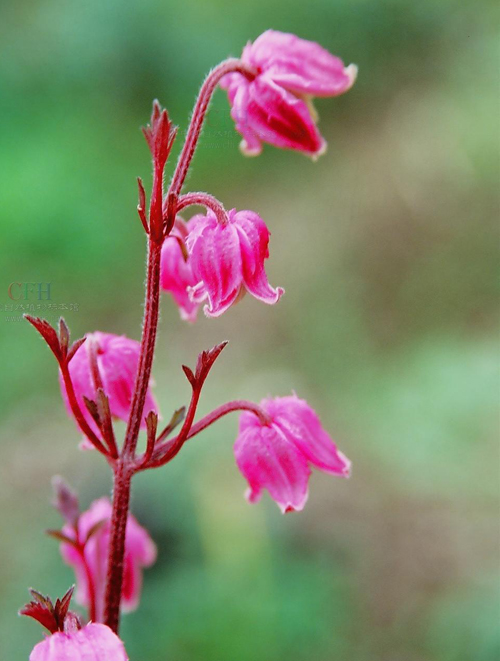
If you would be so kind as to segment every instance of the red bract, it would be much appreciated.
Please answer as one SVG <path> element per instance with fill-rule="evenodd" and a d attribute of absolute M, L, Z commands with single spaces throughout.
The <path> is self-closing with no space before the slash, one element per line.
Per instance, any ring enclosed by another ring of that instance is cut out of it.
<path fill-rule="evenodd" d="M 194 216 L 190 232 L 186 240 L 190 255 L 192 270 L 198 284 L 190 290 L 192 300 L 198 304 L 207 299 L 209 304 L 204 306 L 205 315 L 212 317 L 217 317 L 227 310 L 245 291 L 249 291 L 255 298 L 269 304 L 275 304 L 285 291 L 279 287 L 275 289 L 269 285 L 263 262 L 269 257 L 268 245 L 270 233 L 262 219 L 255 212 L 246 210 L 237 212 L 233 209 L 228 214 L 228 221 L 223 224 L 218 222 L 214 214 L 210 212 L 205 216 Z"/>
<path fill-rule="evenodd" d="M 234 449 L 237 465 L 249 484 L 247 499 L 254 504 L 260 499 L 263 489 L 267 489 L 271 496 L 277 503 L 283 513 L 303 509 L 308 497 L 308 481 L 311 473 L 310 464 L 325 472 L 342 477 L 348 477 L 350 472 L 350 462 L 338 449 L 322 426 L 316 413 L 305 401 L 294 396 L 263 400 L 259 405 L 269 417 L 270 421 L 267 425 L 255 413 L 247 412 L 241 413 L 239 431 Z"/>
<path fill-rule="evenodd" d="M 104 613 L 104 597 L 110 537 L 111 504 L 106 497 L 93 502 L 89 509 L 80 515 L 77 528 L 78 540 L 84 546 L 83 553 L 73 544 L 63 542 L 60 547 L 64 561 L 74 568 L 77 581 L 76 601 L 90 609 L 93 601 L 96 621 L 102 621 Z M 133 516 L 129 514 L 126 527 L 123 583 L 121 597 L 121 607 L 124 612 L 135 610 L 139 603 L 142 581 L 142 568 L 152 565 L 156 558 L 156 546 L 145 529 L 141 527 Z M 69 538 L 74 538 L 75 532 L 71 526 L 65 525 L 61 531 Z"/>
<path fill-rule="evenodd" d="M 281 148 L 297 150 L 317 158 L 325 151 L 326 144 L 316 127 L 316 114 L 310 102 L 311 97 L 324 97 L 340 95 L 350 89 L 356 78 L 357 68 L 353 65 L 345 67 L 342 61 L 314 42 L 301 39 L 294 35 L 268 30 L 254 42 L 244 47 L 241 61 L 256 73 L 253 79 L 239 73 L 230 73 L 222 79 L 221 86 L 227 90 L 231 108 L 231 114 L 243 139 L 241 146 L 243 152 L 248 155 L 258 155 L 262 150 L 262 141 Z"/>
<path fill-rule="evenodd" d="M 139 343 L 124 336 L 120 336 L 99 332 L 86 334 L 87 340 L 76 352 L 69 365 L 69 369 L 76 396 L 89 425 L 96 431 L 97 426 L 87 408 L 84 399 L 96 401 L 97 397 L 96 377 L 102 381 L 102 387 L 109 400 L 110 411 L 112 416 L 126 421 L 129 415 L 134 389 L 140 350 Z M 156 403 L 149 389 L 146 399 L 145 410 L 158 412 Z M 63 380 L 60 375 L 61 390 L 68 412 L 72 414 Z M 98 375 L 93 368 L 90 353 L 94 350 Z M 140 427 L 145 428 L 145 423 L 143 419 Z"/>

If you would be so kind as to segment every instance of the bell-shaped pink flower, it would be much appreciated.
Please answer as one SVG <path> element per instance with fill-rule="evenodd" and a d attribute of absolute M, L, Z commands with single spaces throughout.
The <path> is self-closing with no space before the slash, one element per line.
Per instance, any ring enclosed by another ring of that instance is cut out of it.
<path fill-rule="evenodd" d="M 308 482 L 312 465 L 327 473 L 347 478 L 350 473 L 350 462 L 338 449 L 328 434 L 323 428 L 317 415 L 307 402 L 294 395 L 263 400 L 259 405 L 270 418 L 269 424 L 265 424 L 252 412 L 245 412 L 240 415 L 239 433 L 234 448 L 237 465 L 250 485 L 245 497 L 253 504 L 260 499 L 263 489 L 267 489 L 272 498 L 276 501 L 282 512 L 299 511 L 303 509 L 308 497 Z"/>
<path fill-rule="evenodd" d="M 70 632 L 58 632 L 54 633 L 35 646 L 30 654 L 29 661 L 128 661 L 128 657 L 123 643 L 113 631 L 104 624 L 90 623 L 84 627 Z"/>
<path fill-rule="evenodd" d="M 64 561 L 74 568 L 77 582 L 76 601 L 89 609 L 94 598 L 96 621 L 102 621 L 104 613 L 104 602 L 108 555 L 110 538 L 111 504 L 107 498 L 102 498 L 93 502 L 89 509 L 80 515 L 78 522 L 78 539 L 83 543 L 92 532 L 85 544 L 83 557 L 76 547 L 66 541 L 61 544 L 60 549 Z M 141 527 L 133 516 L 129 513 L 126 530 L 123 585 L 122 590 L 121 607 L 124 612 L 135 610 L 139 604 L 142 582 L 142 568 L 152 565 L 156 558 L 156 546 L 145 529 Z M 61 531 L 70 538 L 74 538 L 74 529 L 66 524 Z"/>
<path fill-rule="evenodd" d="M 170 293 L 179 308 L 179 312 L 182 319 L 191 322 L 196 320 L 199 304 L 192 301 L 188 292 L 188 288 L 193 287 L 197 284 L 187 253 L 182 251 L 192 222 L 185 223 L 181 218 L 177 216 L 173 229 L 164 241 L 161 254 L 161 288 Z"/>
<path fill-rule="evenodd" d="M 275 304 L 285 291 L 279 287 L 275 289 L 269 285 L 263 262 L 269 257 L 268 245 L 270 233 L 262 219 L 255 212 L 247 210 L 237 211 L 233 209 L 228 212 L 228 222 L 223 224 L 218 222 L 214 213 L 209 211 L 206 216 L 199 215 L 190 220 L 192 224 L 186 241 L 189 251 L 192 270 L 198 284 L 189 289 L 192 300 L 197 303 L 208 300 L 208 305 L 203 306 L 206 316 L 215 317 L 221 315 L 246 291 L 250 292 L 255 298 L 269 304 Z"/>
<path fill-rule="evenodd" d="M 84 415 L 93 430 L 97 432 L 97 426 L 87 409 L 84 402 L 84 397 L 95 401 L 97 396 L 90 363 L 89 354 L 91 341 L 95 344 L 97 364 L 104 391 L 109 399 L 110 411 L 112 416 L 127 422 L 131 406 L 140 351 L 140 344 L 126 337 L 100 332 L 86 334 L 87 340 L 77 351 L 69 364 L 69 370 L 77 399 Z M 150 389 L 148 389 L 144 410 L 146 414 L 152 410 L 158 413 L 158 408 Z M 60 382 L 62 394 L 68 411 L 71 416 L 71 410 L 63 380 L 60 374 Z M 142 429 L 146 426 L 144 419 L 141 424 Z"/>
<path fill-rule="evenodd" d="M 236 124 L 236 129 L 243 135 L 242 150 L 246 155 L 258 155 L 262 150 L 262 141 L 281 148 L 298 150 L 316 158 L 324 152 L 326 145 L 316 126 L 316 114 L 310 101 L 312 97 L 326 97 L 339 95 L 347 91 L 354 83 L 358 71 L 355 65 L 344 66 L 342 60 L 327 51 L 316 43 L 301 39 L 292 34 L 268 30 L 244 48 L 241 60 L 257 73 L 253 81 L 239 73 L 228 74 L 221 80 L 221 86 L 227 90 L 231 108 L 231 114 Z"/>

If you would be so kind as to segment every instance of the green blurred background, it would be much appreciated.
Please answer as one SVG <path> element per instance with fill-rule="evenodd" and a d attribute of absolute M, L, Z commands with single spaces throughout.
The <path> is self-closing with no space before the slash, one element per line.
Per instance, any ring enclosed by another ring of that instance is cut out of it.
<path fill-rule="evenodd" d="M 290 393 L 292 388 L 312 403 L 341 448 L 353 460 L 353 476 L 348 482 L 315 473 L 306 510 L 284 517 L 266 496 L 258 506 L 247 506 L 231 450 L 238 420 L 227 418 L 188 445 L 170 466 L 135 479 L 132 510 L 160 546 L 158 561 L 145 575 L 141 608 L 124 618 L 122 634 L 132 661 L 489 661 L 500 659 L 498 558 L 499 540 L 497 277 L 498 249 L 498 13 L 493 3 L 451 1 L 256 0 L 252 2 L 157 0 L 19 0 L 0 7 L 0 222 L 1 226 L 0 325 L 1 460 L 0 465 L 0 659 L 22 661 L 42 635 L 39 626 L 16 615 L 31 586 L 57 597 L 74 580 L 69 569 L 61 564 L 56 543 L 42 533 L 60 522 L 50 507 L 50 476 L 61 473 L 79 490 L 83 506 L 111 490 L 109 471 L 97 455 L 77 451 L 79 436 L 60 403 L 55 362 L 33 329 L 13 319 L 23 312 L 6 309 L 10 282 L 51 282 L 52 302 L 77 306 L 64 314 L 75 336 L 96 329 L 140 338 L 145 240 L 136 212 L 136 174 L 150 182 L 150 161 L 139 127 L 148 121 L 152 99 L 158 97 L 182 132 L 205 71 L 268 28 L 294 32 L 359 65 L 359 80 L 347 96 L 317 102 L 329 151 L 318 163 L 268 147 L 258 159 L 241 158 L 224 92 L 217 93 L 187 186 L 192 190 L 208 190 L 230 207 L 258 210 L 272 230 L 269 281 L 286 288 L 286 296 L 273 309 L 247 298 L 219 320 L 200 319 L 193 328 L 181 322 L 170 298 L 164 297 L 155 376 L 163 415 L 186 402 L 189 391 L 180 363 L 194 364 L 198 352 L 226 338 L 231 341 L 209 378 L 199 413 L 230 399 Z"/>

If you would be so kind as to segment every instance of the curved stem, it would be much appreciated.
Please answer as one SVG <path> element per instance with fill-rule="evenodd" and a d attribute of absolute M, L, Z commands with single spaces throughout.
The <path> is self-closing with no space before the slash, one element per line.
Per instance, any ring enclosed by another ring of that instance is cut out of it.
<path fill-rule="evenodd" d="M 106 456 L 109 457 L 109 452 L 97 436 L 90 427 L 82 412 L 77 400 L 72 381 L 68 368 L 68 364 L 63 362 L 60 367 L 69 403 L 74 417 L 82 432 L 94 446 L 99 451 Z"/>
<path fill-rule="evenodd" d="M 189 436 L 198 403 L 201 393 L 201 385 L 193 388 L 192 396 L 186 417 L 179 433 L 167 445 L 164 457 L 162 458 L 164 463 L 167 463 L 176 456 Z M 153 459 L 155 455 L 153 452 Z"/>
<path fill-rule="evenodd" d="M 119 454 L 114 433 L 109 401 L 105 393 L 97 358 L 99 349 L 98 343 L 90 333 L 87 338 L 86 347 L 88 353 L 91 376 L 96 393 L 96 402 L 98 409 L 100 423 L 99 424 L 100 429 L 103 439 L 109 448 L 109 452 L 113 459 L 117 459 Z"/>
<path fill-rule="evenodd" d="M 170 194 L 177 195 L 180 193 L 188 171 L 192 158 L 194 154 L 203 123 L 213 93 L 222 77 L 229 73 L 238 72 L 246 76 L 251 79 L 255 77 L 256 73 L 252 68 L 246 65 L 240 60 L 236 58 L 229 58 L 221 63 L 210 72 L 203 83 L 194 107 L 184 146 L 179 157 L 169 190 Z"/>
<path fill-rule="evenodd" d="M 201 192 L 194 192 L 179 196 L 177 204 L 177 212 L 189 206 L 196 205 L 201 205 L 214 212 L 215 215 L 219 224 L 226 225 L 229 221 L 227 213 L 223 205 L 213 196 L 207 193 Z"/>
<path fill-rule="evenodd" d="M 182 431 L 175 437 L 169 441 L 162 444 L 157 447 L 149 463 L 143 467 L 144 469 L 156 467 L 168 463 L 179 450 L 181 445 L 211 425 L 219 419 L 229 413 L 236 411 L 249 411 L 255 414 L 260 420 L 263 425 L 267 425 L 271 424 L 271 418 L 261 407 L 247 400 L 234 400 L 219 407 L 207 415 L 190 427 L 186 436 L 182 439 Z"/>

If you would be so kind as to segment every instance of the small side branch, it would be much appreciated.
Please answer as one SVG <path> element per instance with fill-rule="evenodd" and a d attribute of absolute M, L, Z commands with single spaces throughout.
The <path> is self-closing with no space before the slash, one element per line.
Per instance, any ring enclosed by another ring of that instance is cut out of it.
<path fill-rule="evenodd" d="M 219 407 L 191 426 L 185 438 L 181 438 L 182 431 L 174 438 L 157 446 L 148 464 L 143 466 L 143 468 L 151 468 L 164 465 L 169 462 L 178 451 L 184 442 L 192 438 L 199 433 L 227 414 L 236 411 L 249 411 L 257 416 L 264 425 L 271 425 L 271 420 L 268 414 L 259 406 L 247 400 L 236 400 L 227 403 Z"/>

